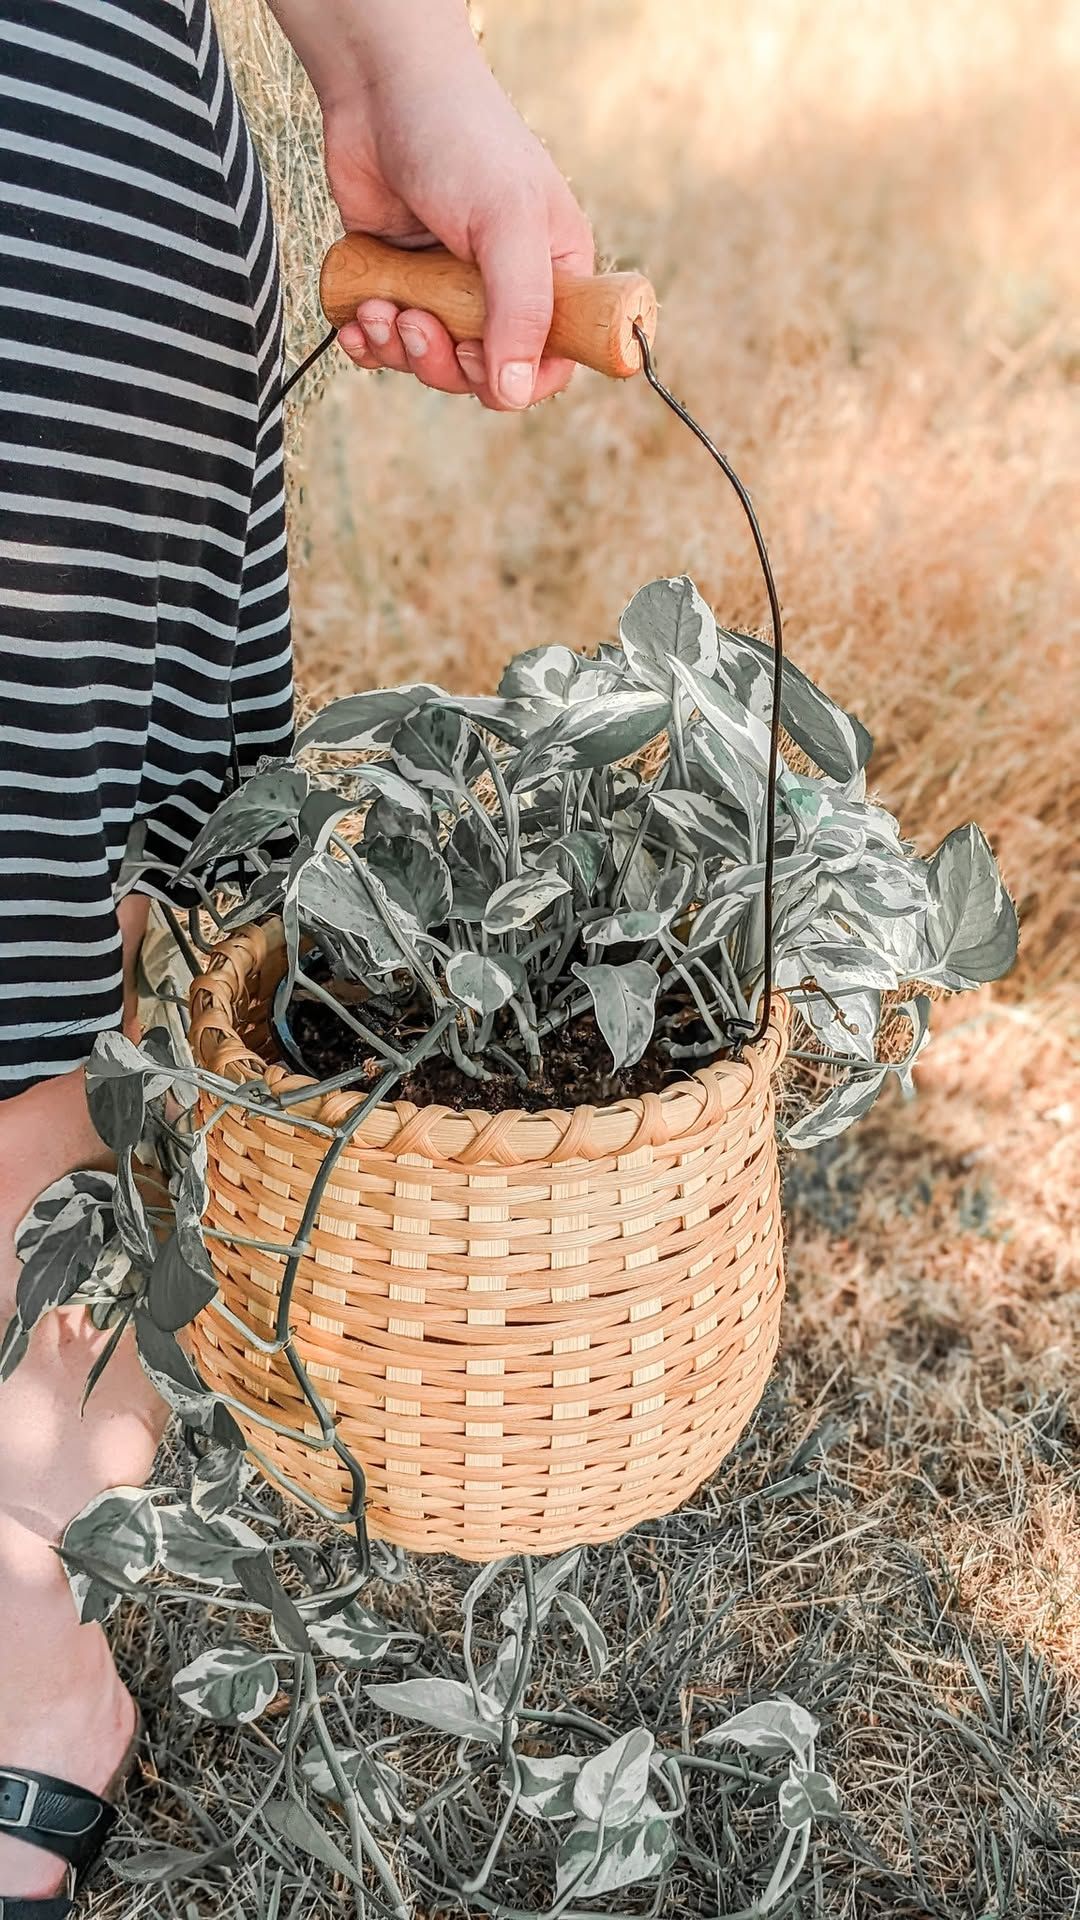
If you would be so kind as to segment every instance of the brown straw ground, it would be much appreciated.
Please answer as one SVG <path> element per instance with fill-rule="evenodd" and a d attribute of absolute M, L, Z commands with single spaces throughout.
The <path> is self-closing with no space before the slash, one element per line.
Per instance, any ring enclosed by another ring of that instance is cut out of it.
<path fill-rule="evenodd" d="M 618 1655 L 614 1672 L 573 1699 L 620 1731 L 640 1722 L 667 1729 L 783 1689 L 823 1718 L 822 1757 L 852 1818 L 815 1842 L 800 1920 L 1075 1920 L 1080 1800 L 1080 1562 L 1077 1543 L 1080 1020 L 1073 828 L 1080 784 L 1070 566 L 1076 520 L 1077 251 L 1070 232 L 1080 57 L 1076 13 L 1062 0 L 910 0 L 906 7 L 798 0 L 485 0 L 487 50 L 589 205 L 603 250 L 653 273 L 661 296 L 660 370 L 723 444 L 754 493 L 781 584 L 792 654 L 871 724 L 882 791 L 927 845 L 963 818 L 979 818 L 998 847 L 1024 923 L 1021 967 L 1002 989 L 940 1009 L 913 1105 L 892 1098 L 858 1130 L 787 1168 L 788 1299 L 781 1359 L 757 1421 L 712 1485 L 672 1519 L 591 1556 L 582 1589 Z M 299 656 L 308 700 L 408 675 L 484 688 L 518 646 L 609 638 L 620 606 L 642 579 L 686 568 L 733 623 L 763 617 L 744 528 L 704 458 L 642 388 L 580 377 L 571 395 L 523 421 L 493 419 L 395 380 L 340 373 L 308 423 L 297 518 Z M 200 1636 L 173 1603 L 119 1621 L 119 1655 L 147 1710 L 148 1746 L 120 1843 L 205 1847 L 236 1832 L 273 1758 L 261 1729 L 207 1729 L 169 1695 L 168 1665 L 192 1657 Z M 92 1918 L 289 1915 L 334 1920 L 347 1909 L 345 1888 L 307 1858 L 261 1831 L 241 1844 L 235 1878 L 134 1890 L 102 1873 Z M 421 1629 L 431 1670 L 453 1674 L 465 1568 L 422 1560 L 373 1602 Z M 295 301 L 305 295 L 305 214 L 286 203 L 313 158 L 280 123 L 262 52 L 246 72 L 259 126 L 273 135 Z M 744 1909 L 768 1839 L 740 1828 L 746 1861 L 718 1887 L 680 1881 L 663 1920 Z M 222 9 L 232 35 L 273 44 L 257 0 Z M 328 1679 L 368 1717 L 359 1675 Z M 313 342 L 320 321 L 309 303 L 300 336 Z M 445 1764 L 437 1741 L 414 1764 Z"/>

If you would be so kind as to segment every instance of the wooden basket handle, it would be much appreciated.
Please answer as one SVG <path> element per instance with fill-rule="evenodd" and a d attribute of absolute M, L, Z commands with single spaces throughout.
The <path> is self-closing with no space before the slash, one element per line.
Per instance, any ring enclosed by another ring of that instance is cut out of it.
<path fill-rule="evenodd" d="M 396 248 L 370 236 L 353 232 L 334 242 L 325 258 L 320 277 L 321 304 L 330 325 L 338 327 L 355 318 L 357 306 L 363 300 L 377 298 L 435 314 L 455 341 L 482 337 L 486 313 L 480 269 L 459 260 L 442 247 L 414 251 Z M 553 319 L 546 350 L 612 377 L 627 378 L 641 371 L 641 354 L 632 328 L 636 322 L 652 345 L 657 321 L 657 298 L 649 281 L 637 272 L 621 272 L 584 277 L 555 273 Z"/>

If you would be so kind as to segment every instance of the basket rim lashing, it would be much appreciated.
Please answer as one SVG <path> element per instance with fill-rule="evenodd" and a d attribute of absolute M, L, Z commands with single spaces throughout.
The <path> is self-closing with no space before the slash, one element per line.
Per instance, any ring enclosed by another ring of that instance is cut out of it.
<path fill-rule="evenodd" d="M 562 1112 L 462 1112 L 397 1100 L 374 1107 L 351 1136 L 329 1180 L 297 1271 L 290 1316 L 298 1350 L 368 1479 L 368 1529 L 402 1546 L 480 1560 L 601 1541 L 682 1504 L 721 1462 L 759 1400 L 776 1349 L 783 1278 L 773 1086 L 787 1039 L 787 1008 L 779 999 L 765 1041 L 736 1059 L 708 1064 L 661 1092 Z M 340 1127 L 366 1096 L 353 1090 L 303 1098 L 286 1112 L 228 1108 L 208 1131 L 210 1248 L 228 1318 L 211 1303 L 193 1329 L 193 1352 L 211 1388 L 291 1429 L 288 1438 L 252 1420 L 247 1433 L 264 1464 L 323 1505 L 344 1510 L 350 1486 L 340 1460 L 310 1444 L 319 1432 L 291 1370 L 242 1334 L 236 1322 L 271 1337 L 284 1258 L 249 1242 L 291 1243 L 329 1141 L 293 1115 Z M 268 1005 L 286 962 L 280 921 L 226 939 L 191 986 L 191 1043 L 197 1064 L 237 1084 L 259 1077 L 275 1094 L 300 1094 L 317 1083 L 262 1059 Z"/>

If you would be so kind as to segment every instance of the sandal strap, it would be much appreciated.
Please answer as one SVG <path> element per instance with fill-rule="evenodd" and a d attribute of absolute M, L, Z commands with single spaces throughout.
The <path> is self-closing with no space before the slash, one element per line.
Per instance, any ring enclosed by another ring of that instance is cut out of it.
<path fill-rule="evenodd" d="M 59 1778 L 32 1770 L 0 1767 L 0 1834 L 16 1838 L 60 1857 L 81 1874 L 97 1856 L 117 1817 L 117 1809 L 88 1789 Z M 10 1913 L 0 1908 L 0 1920 L 10 1920 Z M 53 1915 L 43 1916 L 39 1910 L 37 1920 L 53 1920 Z"/>
<path fill-rule="evenodd" d="M 39 1898 L 29 1897 L 0 1897 L 0 1920 L 66 1920 L 74 1911 L 73 1902 L 64 1895 Z"/>

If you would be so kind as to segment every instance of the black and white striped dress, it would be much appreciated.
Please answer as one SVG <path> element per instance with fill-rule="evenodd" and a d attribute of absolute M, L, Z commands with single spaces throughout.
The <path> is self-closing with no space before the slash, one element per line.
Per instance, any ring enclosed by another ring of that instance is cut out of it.
<path fill-rule="evenodd" d="M 263 755 L 288 751 L 293 715 L 279 405 L 262 417 L 280 379 L 281 301 L 273 226 L 260 169 L 219 48 L 207 0 L 0 0 L 0 1097 L 83 1063 L 97 1033 L 121 1020 L 121 961 L 114 894 L 132 822 L 145 820 L 150 870 L 139 889 L 177 899 L 170 874 L 227 787 L 233 750 L 244 773 Z"/>

